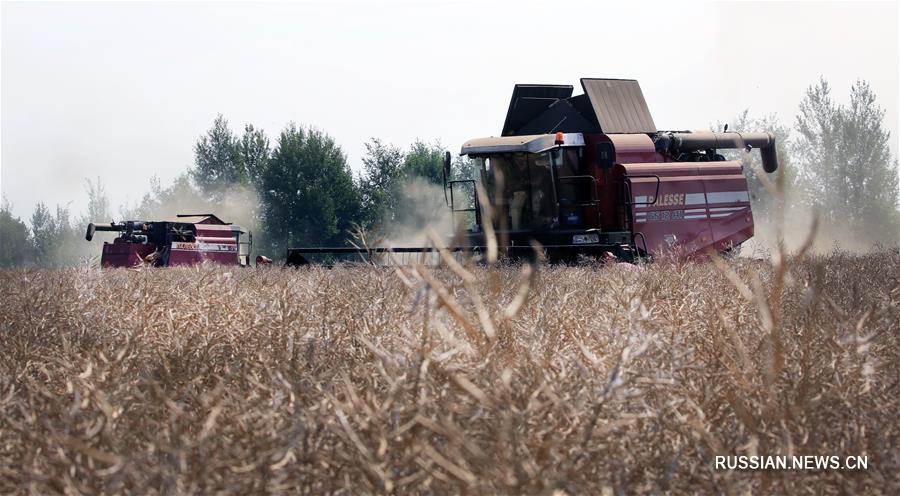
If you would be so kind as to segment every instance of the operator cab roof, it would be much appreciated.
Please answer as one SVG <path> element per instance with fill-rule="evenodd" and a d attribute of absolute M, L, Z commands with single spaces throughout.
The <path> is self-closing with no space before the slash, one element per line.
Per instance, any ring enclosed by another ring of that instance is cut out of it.
<path fill-rule="evenodd" d="M 608 134 L 655 133 L 656 128 L 638 81 L 626 79 L 592 78 L 582 78 L 580 82 L 584 93 L 573 97 L 573 87 L 569 85 L 517 84 L 514 88 L 502 130 L 501 136 L 519 136 L 559 132 L 602 133 Z"/>
<path fill-rule="evenodd" d="M 470 140 L 463 145 L 461 154 L 469 156 L 516 152 L 539 153 L 555 147 L 555 133 L 562 132 L 565 137 L 563 146 L 584 146 L 584 134 L 598 133 L 611 134 L 654 134 L 657 130 L 637 80 L 585 78 L 580 80 L 584 93 L 573 97 L 573 87 L 569 85 L 519 84 L 515 85 L 500 137 L 481 138 Z"/>
<path fill-rule="evenodd" d="M 212 213 L 201 213 L 197 214 L 177 214 L 176 219 L 170 222 L 177 222 L 199 224 L 217 224 L 224 225 L 229 223 L 222 220 Z"/>
<path fill-rule="evenodd" d="M 512 136 L 480 138 L 469 140 L 462 146 L 461 155 L 475 156 L 505 153 L 540 153 L 556 147 L 556 134 L 541 134 L 540 135 Z M 562 147 L 575 147 L 584 146 L 585 142 L 582 133 L 564 133 Z"/>

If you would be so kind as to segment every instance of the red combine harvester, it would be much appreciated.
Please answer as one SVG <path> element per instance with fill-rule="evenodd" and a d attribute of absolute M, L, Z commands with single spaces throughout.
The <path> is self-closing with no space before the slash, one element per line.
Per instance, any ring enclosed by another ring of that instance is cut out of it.
<path fill-rule="evenodd" d="M 252 244 L 252 235 L 240 227 L 223 221 L 213 214 L 178 215 L 176 220 L 150 221 L 129 221 L 105 224 L 88 224 L 85 239 L 90 242 L 97 231 L 119 233 L 112 243 L 104 242 L 101 260 L 102 267 L 131 267 L 146 263 L 159 267 L 197 264 L 208 261 L 228 265 L 249 265 L 249 255 Z M 246 233 L 246 241 L 241 240 Z"/>
<path fill-rule="evenodd" d="M 583 94 L 574 96 L 570 85 L 515 85 L 500 137 L 472 139 L 463 145 L 460 153 L 475 160 L 474 179 L 451 180 L 450 152 L 444 158 L 445 194 L 453 215 L 463 214 L 472 221 L 464 238 L 452 244 L 454 251 L 482 251 L 486 248 L 485 225 L 490 222 L 502 249 L 513 256 L 531 251 L 531 241 L 540 242 L 551 260 L 569 262 L 581 255 L 603 255 L 608 252 L 623 260 L 667 254 L 689 256 L 711 250 L 728 251 L 754 236 L 754 226 L 746 180 L 740 161 L 728 161 L 716 151 L 723 149 L 760 149 L 764 171 L 771 173 L 777 169 L 775 138 L 772 133 L 661 131 L 656 128 L 637 80 L 605 79 L 581 79 Z M 287 258 L 288 265 L 305 265 L 312 254 L 356 254 L 367 256 L 389 250 L 377 247 L 362 254 L 355 248 L 289 248 Z M 490 204 L 491 219 L 475 193 L 477 185 L 482 187 Z M 396 252 L 430 252 L 432 247 L 392 248 Z"/>

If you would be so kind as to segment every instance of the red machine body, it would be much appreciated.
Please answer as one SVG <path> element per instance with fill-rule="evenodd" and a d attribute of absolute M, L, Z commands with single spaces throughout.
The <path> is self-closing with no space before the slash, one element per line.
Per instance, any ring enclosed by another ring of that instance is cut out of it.
<path fill-rule="evenodd" d="M 100 264 L 104 267 L 131 267 L 147 264 L 160 267 L 197 264 L 208 262 L 230 265 L 248 265 L 252 239 L 251 235 L 238 226 L 223 221 L 213 214 L 178 215 L 175 220 L 151 221 L 130 221 L 106 224 L 88 224 L 86 240 L 91 241 L 96 231 L 118 232 L 118 236 L 111 242 L 104 242 Z M 246 234 L 246 240 L 241 239 Z"/>
<path fill-rule="evenodd" d="M 667 155 L 657 152 L 649 136 L 641 134 L 586 135 L 588 151 L 592 144 L 605 139 L 612 143 L 615 151 L 615 165 L 608 174 L 598 169 L 595 163 L 587 162 L 597 180 L 606 208 L 600 208 L 603 215 L 596 227 L 609 229 L 620 228 L 641 234 L 649 252 L 659 254 L 670 251 L 688 255 L 712 249 L 722 251 L 739 245 L 753 236 L 754 226 L 746 178 L 741 163 L 737 161 L 680 162 Z M 622 193 L 630 193 L 632 198 L 622 198 Z M 615 187 L 623 184 L 631 184 L 628 188 Z M 641 247 L 640 239 L 635 243 Z"/>
<path fill-rule="evenodd" d="M 582 79 L 583 95 L 572 96 L 572 85 L 516 85 L 500 137 L 472 139 L 464 144 L 460 153 L 474 159 L 476 170 L 473 179 L 447 181 L 450 208 L 455 212 L 474 212 L 474 226 L 468 230 L 468 245 L 484 246 L 483 207 L 476 202 L 458 209 L 454 198 L 475 196 L 453 190 L 481 185 L 491 203 L 493 229 L 510 248 L 526 249 L 533 240 L 547 248 L 549 257 L 567 261 L 581 254 L 609 253 L 631 261 L 637 256 L 686 256 L 735 248 L 753 236 L 754 227 L 747 182 L 741 162 L 725 160 L 717 149 L 759 149 L 766 173 L 776 170 L 775 136 L 767 132 L 748 133 L 672 131 L 657 131 L 637 81 L 614 79 Z M 445 160 L 445 176 L 450 176 L 449 155 Z"/>

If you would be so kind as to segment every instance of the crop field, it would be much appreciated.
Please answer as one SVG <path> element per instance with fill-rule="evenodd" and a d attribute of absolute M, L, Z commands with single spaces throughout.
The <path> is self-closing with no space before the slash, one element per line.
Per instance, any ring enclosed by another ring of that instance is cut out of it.
<path fill-rule="evenodd" d="M 636 269 L 619 265 L 450 267 L 263 269 L 212 267 L 102 271 L 95 268 L 4 270 L 0 275 L 0 493 L 45 494 L 207 494 L 211 493 L 466 494 L 900 494 L 900 425 L 898 409 L 900 369 L 900 252 L 884 250 L 859 256 L 841 252 L 797 258 L 656 264 Z M 865 470 L 717 470 L 715 455 L 867 455 Z"/>

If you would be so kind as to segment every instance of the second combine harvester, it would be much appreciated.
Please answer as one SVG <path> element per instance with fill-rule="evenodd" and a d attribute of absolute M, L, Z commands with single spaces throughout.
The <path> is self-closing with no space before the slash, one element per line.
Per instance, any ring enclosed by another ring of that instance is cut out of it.
<path fill-rule="evenodd" d="M 550 260 L 571 261 L 579 255 L 597 255 L 609 252 L 624 260 L 673 252 L 687 257 L 711 249 L 721 252 L 736 247 L 753 236 L 754 226 L 747 184 L 740 161 L 728 161 L 716 151 L 724 149 L 760 149 L 763 168 L 769 174 L 777 169 L 774 134 L 768 133 L 665 131 L 657 130 L 637 80 L 581 79 L 584 93 L 573 97 L 571 85 L 515 85 L 500 137 L 477 138 L 464 143 L 460 153 L 474 159 L 474 179 L 451 180 L 450 153 L 444 157 L 444 187 L 451 212 L 467 215 L 471 223 L 462 239 L 456 237 L 452 250 L 482 252 L 487 244 L 485 224 L 490 223 L 502 249 L 511 254 L 530 252 L 532 240 L 542 244 Z M 286 261 L 293 266 L 307 264 L 311 254 L 358 253 L 356 248 L 289 248 Z M 394 252 L 429 252 L 431 247 L 397 247 Z M 474 191 L 480 185 L 491 208 L 483 206 Z M 368 257 L 387 248 L 374 248 L 361 254 Z"/>

